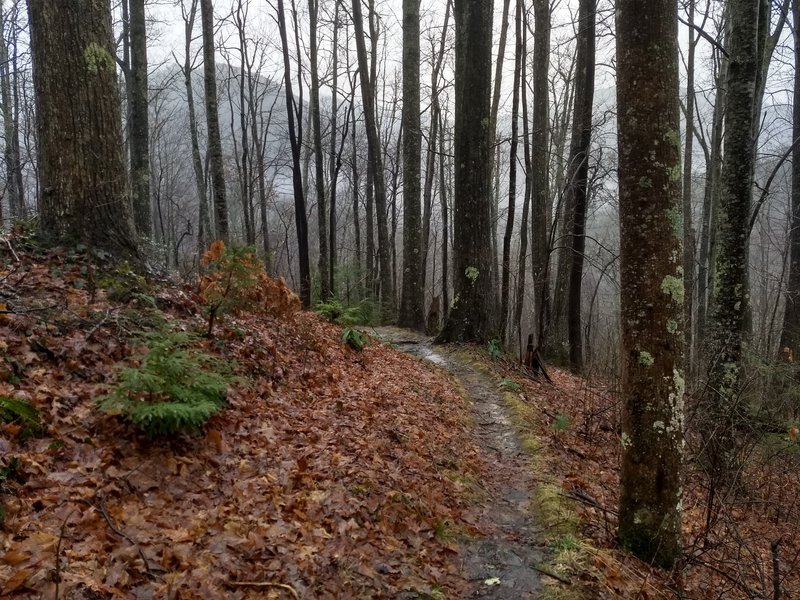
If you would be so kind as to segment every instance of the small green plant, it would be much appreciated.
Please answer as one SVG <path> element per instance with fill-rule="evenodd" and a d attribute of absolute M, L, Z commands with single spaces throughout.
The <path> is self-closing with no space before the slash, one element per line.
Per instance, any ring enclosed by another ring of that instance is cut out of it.
<path fill-rule="evenodd" d="M 26 480 L 22 471 L 22 463 L 18 457 L 11 457 L 5 466 L 0 466 L 0 496 L 7 491 L 6 489 L 8 481 L 16 482 L 20 484 L 25 484 Z M 4 527 L 6 513 L 4 505 L 0 501 L 0 528 Z"/>
<path fill-rule="evenodd" d="M 552 541 L 550 545 L 553 552 L 558 553 L 568 551 L 574 551 L 580 549 L 580 542 L 571 534 L 566 534 Z"/>
<path fill-rule="evenodd" d="M 557 432 L 562 432 L 568 430 L 570 424 L 569 417 L 563 414 L 558 414 L 552 424 L 553 430 Z"/>
<path fill-rule="evenodd" d="M 369 343 L 369 337 L 353 327 L 344 327 L 342 334 L 342 341 L 358 352 L 362 351 L 364 347 Z"/>
<path fill-rule="evenodd" d="M 489 355 L 492 360 L 499 360 L 502 356 L 502 346 L 501 342 L 498 338 L 494 338 L 488 342 L 488 351 Z"/>
<path fill-rule="evenodd" d="M 3 396 L 0 396 L 0 420 L 7 422 L 16 422 L 23 426 L 19 436 L 24 439 L 42 431 L 43 427 L 40 420 L 38 412 L 35 408 L 28 403 L 22 400 Z"/>
<path fill-rule="evenodd" d="M 333 298 L 326 302 L 321 302 L 316 305 L 315 310 L 321 315 L 333 323 L 350 327 L 364 323 L 364 315 L 360 306 L 345 306 L 338 298 Z"/>
<path fill-rule="evenodd" d="M 506 391 L 515 393 L 520 391 L 521 387 L 518 383 L 513 380 L 508 378 L 505 378 L 500 381 L 499 386 L 502 391 Z"/>
<path fill-rule="evenodd" d="M 99 400 L 99 408 L 108 414 L 119 415 L 134 424 L 151 437 L 173 434 L 182 430 L 195 430 L 218 411 L 224 404 L 228 388 L 229 376 L 212 356 L 188 347 L 193 340 L 187 333 L 173 333 L 165 335 L 152 335 L 148 341 L 148 351 L 142 358 L 139 366 L 124 368 L 119 374 L 117 384 L 111 393 Z"/>

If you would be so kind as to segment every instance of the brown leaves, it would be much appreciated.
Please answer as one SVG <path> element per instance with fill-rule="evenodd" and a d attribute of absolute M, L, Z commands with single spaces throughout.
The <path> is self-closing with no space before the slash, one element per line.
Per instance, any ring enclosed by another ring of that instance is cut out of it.
<path fill-rule="evenodd" d="M 340 331 L 313 314 L 300 312 L 291 320 L 278 317 L 296 310 L 297 300 L 281 280 L 260 279 L 258 315 L 241 311 L 218 334 L 218 343 L 202 341 L 203 349 L 233 366 L 242 380 L 229 395 L 229 408 L 211 421 L 203 436 L 183 436 L 157 443 L 146 441 L 116 420 L 97 413 L 92 400 L 103 393 L 114 363 L 136 353 L 118 316 L 127 310 L 134 320 L 142 315 L 129 307 L 111 304 L 99 290 L 93 299 L 80 282 L 80 265 L 25 264 L 30 273 L 15 293 L 28 305 L 40 302 L 37 293 L 64 300 L 43 319 L 38 313 L 12 314 L 0 327 L 0 338 L 7 344 L 0 363 L 0 393 L 23 397 L 39 409 L 48 428 L 45 436 L 25 441 L 0 427 L 0 450 L 20 458 L 27 481 L 13 498 L 0 498 L 10 509 L 0 541 L 0 594 L 19 598 L 42 594 L 53 597 L 57 570 L 61 597 L 76 597 L 287 598 L 287 588 L 229 588 L 229 581 L 266 582 L 290 586 L 303 598 L 371 598 L 430 592 L 436 585 L 458 597 L 462 584 L 452 546 L 435 538 L 437 522 L 450 522 L 472 529 L 463 519 L 463 488 L 438 465 L 476 477 L 481 465 L 466 430 L 468 408 L 444 375 L 381 344 L 371 344 L 357 357 L 340 343 Z M 167 288 L 154 291 L 165 311 L 157 313 L 177 329 L 190 330 L 202 326 L 200 305 L 186 291 Z"/>

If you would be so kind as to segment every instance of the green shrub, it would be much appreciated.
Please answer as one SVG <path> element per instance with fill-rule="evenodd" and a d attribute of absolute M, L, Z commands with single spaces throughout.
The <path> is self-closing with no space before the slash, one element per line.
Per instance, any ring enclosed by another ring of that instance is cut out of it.
<path fill-rule="evenodd" d="M 173 434 L 183 430 L 195 430 L 217 412 L 225 402 L 230 377 L 227 372 L 222 370 L 212 356 L 188 347 L 193 340 L 187 333 L 174 333 L 166 335 L 153 335 L 148 341 L 148 350 L 138 367 L 128 367 L 121 370 L 116 385 L 111 393 L 99 400 L 99 408 L 109 414 L 122 416 L 151 437 Z"/>
<path fill-rule="evenodd" d="M 499 386 L 502 391 L 514 392 L 515 393 L 520 391 L 521 387 L 518 383 L 513 380 L 508 378 L 505 378 L 500 381 Z"/>

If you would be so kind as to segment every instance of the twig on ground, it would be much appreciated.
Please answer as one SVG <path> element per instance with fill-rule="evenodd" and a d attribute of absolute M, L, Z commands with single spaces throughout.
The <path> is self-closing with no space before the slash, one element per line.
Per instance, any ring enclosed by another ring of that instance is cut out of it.
<path fill-rule="evenodd" d="M 98 323 L 94 325 L 90 331 L 86 334 L 85 341 L 89 341 L 99 328 L 103 326 L 110 317 L 111 312 L 109 310 L 105 315 Z"/>
<path fill-rule="evenodd" d="M 61 525 L 60 532 L 55 554 L 55 572 L 54 576 L 55 584 L 54 600 L 58 600 L 59 596 L 59 590 L 61 579 L 61 573 L 60 552 L 66 525 L 74 510 L 72 510 L 65 518 Z"/>
<path fill-rule="evenodd" d="M 572 581 L 550 570 L 543 567 L 537 565 L 533 565 L 534 570 L 535 570 L 558 581 L 567 585 L 571 585 Z"/>
<path fill-rule="evenodd" d="M 117 527 L 107 512 L 104 501 L 101 500 L 98 505 L 99 510 L 113 532 L 126 540 L 137 548 L 138 553 L 144 564 L 145 569 L 148 574 L 152 576 L 154 575 L 150 567 L 149 562 L 139 544 L 135 542 L 132 538 Z"/>
<path fill-rule="evenodd" d="M 12 245 L 11 244 L 10 239 L 6 238 L 3 238 L 4 243 L 5 242 L 9 249 L 16 262 L 21 262 L 19 257 L 16 253 Z"/>
<path fill-rule="evenodd" d="M 291 594 L 296 600 L 300 600 L 300 597 L 296 590 L 291 586 L 287 584 L 268 582 L 228 581 L 227 584 L 233 587 L 267 587 L 283 589 Z"/>

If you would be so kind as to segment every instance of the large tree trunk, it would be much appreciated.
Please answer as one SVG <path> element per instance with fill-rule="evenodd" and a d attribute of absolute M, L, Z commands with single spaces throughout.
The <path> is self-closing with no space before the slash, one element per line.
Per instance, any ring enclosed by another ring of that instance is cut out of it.
<path fill-rule="evenodd" d="M 338 130 L 337 129 L 339 84 L 338 86 L 339 68 L 339 14 L 341 0 L 334 0 L 334 9 L 333 32 L 331 66 L 332 71 L 331 86 L 330 137 L 329 162 L 329 215 L 328 232 L 329 254 L 329 292 L 332 297 L 336 295 L 335 277 L 337 258 L 336 238 L 337 216 L 337 189 L 339 172 L 341 168 L 341 157 L 346 137 L 348 121 L 345 117 L 345 130 L 342 136 L 340 145 L 337 149 Z"/>
<path fill-rule="evenodd" d="M 748 325 L 749 302 L 748 279 L 748 241 L 754 155 L 755 113 L 754 106 L 758 67 L 758 50 L 757 37 L 759 14 L 759 0 L 731 0 L 728 5 L 731 21 L 728 49 L 729 57 L 724 134 L 725 157 L 722 165 L 720 207 L 718 218 L 718 250 L 711 306 L 712 332 L 709 372 L 709 388 L 713 397 L 706 402 L 703 419 L 708 435 L 705 456 L 712 480 L 721 483 L 728 482 L 736 463 L 735 413 L 741 387 L 741 364 Z"/>
<path fill-rule="evenodd" d="M 382 311 L 382 319 L 386 322 L 391 322 L 394 318 L 394 294 L 390 261 L 391 257 L 388 225 L 386 217 L 387 202 L 383 163 L 375 113 L 374 78 L 370 78 L 361 7 L 361 0 L 352 0 L 353 16 L 363 107 L 367 133 L 368 151 L 375 202 L 375 208 L 377 212 L 378 246 Z"/>
<path fill-rule="evenodd" d="M 549 99 L 548 76 L 550 52 L 551 18 L 549 0 L 534 0 L 534 17 L 535 23 L 533 57 L 533 99 L 531 131 L 531 183 L 532 205 L 531 223 L 532 253 L 532 276 L 534 291 L 535 314 L 537 322 L 537 346 L 541 348 L 547 343 L 546 327 L 548 322 L 550 245 L 548 241 L 551 204 L 550 196 L 548 147 L 549 143 Z"/>
<path fill-rule="evenodd" d="M 491 50 L 493 2 L 485 0 L 454 0 L 454 13 L 456 26 L 455 123 L 454 163 L 455 168 L 454 223 L 454 280 L 456 296 L 438 340 L 442 342 L 456 341 L 483 342 L 496 335 L 494 301 L 496 291 L 491 287 L 493 266 L 491 251 L 491 163 L 492 157 L 489 95 L 491 84 Z"/>
<path fill-rule="evenodd" d="M 211 0 L 200 0 L 203 47 L 205 103 L 211 176 L 213 195 L 215 238 L 228 243 L 229 234 L 224 167 L 218 110 L 215 54 L 213 5 Z"/>
<path fill-rule="evenodd" d="M 89 0 L 78 0 L 65 4 L 44 0 L 29 0 L 29 12 L 37 115 L 38 155 L 41 196 L 39 200 L 42 234 L 53 243 L 85 243 L 108 251 L 121 258 L 138 260 L 138 252 L 127 198 L 120 105 L 109 4 Z"/>
<path fill-rule="evenodd" d="M 684 385 L 682 373 L 683 335 L 680 328 L 683 307 L 682 234 L 680 230 L 681 208 L 677 7 L 674 0 L 617 0 L 618 132 L 621 251 L 622 391 L 624 406 L 622 425 L 622 458 L 619 515 L 619 536 L 621 544 L 646 561 L 670 567 L 681 554 L 681 468 L 683 435 L 682 412 Z"/>
<path fill-rule="evenodd" d="M 420 171 L 421 149 L 420 96 L 420 0 L 403 0 L 403 94 L 402 117 L 403 143 L 403 275 L 399 322 L 401 326 L 422 330 L 425 325 L 424 304 L 425 290 L 422 278 Z"/>
<path fill-rule="evenodd" d="M 147 40 L 145 6 L 144 0 L 130 0 L 130 54 L 131 58 L 130 73 L 131 88 L 129 93 L 130 105 L 130 121 L 129 125 L 130 145 L 130 179 L 131 201 L 136 229 L 139 235 L 147 237 L 152 235 L 150 196 L 149 136 Z"/>
<path fill-rule="evenodd" d="M 588 167 L 591 139 L 594 91 L 596 0 L 580 0 L 578 45 L 576 63 L 575 100 L 571 148 L 568 175 L 568 193 L 572 198 L 572 217 L 570 246 L 572 250 L 569 274 L 569 286 L 567 308 L 569 359 L 570 368 L 575 374 L 583 370 L 583 351 L 581 310 L 586 218 L 588 203 Z"/>
<path fill-rule="evenodd" d="M 785 312 L 780 345 L 782 349 L 788 347 L 794 356 L 800 356 L 800 144 L 795 144 L 792 153 L 791 182 L 791 218 L 789 238 L 790 254 L 789 276 L 785 296 Z M 794 28 L 793 33 L 795 62 L 794 87 L 793 122 L 793 140 L 800 140 L 800 67 L 800 18 L 800 0 L 792 0 L 792 9 Z"/>

